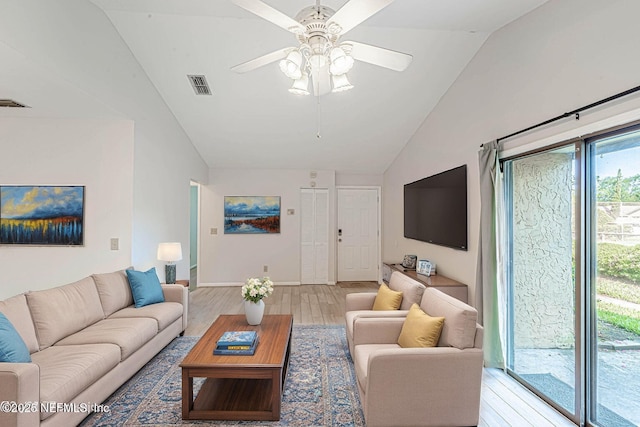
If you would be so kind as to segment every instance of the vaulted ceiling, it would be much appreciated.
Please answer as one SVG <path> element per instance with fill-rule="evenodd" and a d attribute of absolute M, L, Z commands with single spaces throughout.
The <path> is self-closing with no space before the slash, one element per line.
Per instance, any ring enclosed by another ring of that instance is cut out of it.
<path fill-rule="evenodd" d="M 357 41 L 411 54 L 414 60 L 404 72 L 398 72 L 357 61 L 349 76 L 354 89 L 341 93 L 301 97 L 287 92 L 291 82 L 274 63 L 244 74 L 233 73 L 230 67 L 281 48 L 298 45 L 294 35 L 236 6 L 229 0 L 90 0 L 106 14 L 196 148 L 210 167 L 236 168 L 325 169 L 347 172 L 383 173 L 492 32 L 543 4 L 543 0 L 397 0 L 346 34 L 342 39 Z M 0 43 L 0 58 L 12 60 L 1 76 L 26 84 L 31 74 L 35 73 L 17 52 Z M 292 17 L 314 0 L 264 0 L 267 4 Z M 212 95 L 196 95 L 186 75 L 192 74 L 205 75 L 212 91 Z M 71 89 L 73 82 L 44 86 L 41 95 L 44 106 L 61 97 L 55 90 Z M 81 116 L 91 116 L 92 111 L 111 111 L 98 100 L 85 100 L 79 92 L 77 102 L 83 105 Z M 322 4 L 337 11 L 346 0 L 322 0 Z M 75 92 L 67 90 L 65 97 Z"/>

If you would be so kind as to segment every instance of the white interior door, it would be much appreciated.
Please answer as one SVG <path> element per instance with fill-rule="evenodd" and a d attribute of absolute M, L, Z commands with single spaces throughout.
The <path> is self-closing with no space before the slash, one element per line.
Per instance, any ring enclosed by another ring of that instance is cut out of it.
<path fill-rule="evenodd" d="M 301 196 L 301 284 L 324 284 L 328 283 L 328 240 L 329 228 L 328 201 L 328 189 L 301 189 Z"/>
<path fill-rule="evenodd" d="M 378 189 L 342 189 L 337 190 L 338 196 L 337 245 L 338 263 L 338 281 L 377 281 L 379 276 L 378 269 L 378 256 L 379 234 L 378 220 L 379 202 Z"/>

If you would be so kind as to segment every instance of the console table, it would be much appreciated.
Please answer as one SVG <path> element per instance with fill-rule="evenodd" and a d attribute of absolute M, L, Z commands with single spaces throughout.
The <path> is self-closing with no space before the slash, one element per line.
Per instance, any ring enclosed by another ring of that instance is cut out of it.
<path fill-rule="evenodd" d="M 391 275 L 393 271 L 397 271 L 408 276 L 417 281 L 423 284 L 427 287 L 431 287 L 437 289 L 466 303 L 468 303 L 468 290 L 467 285 L 445 276 L 439 274 L 428 276 L 417 274 L 415 269 L 405 269 L 402 264 L 394 263 L 383 263 L 383 281 L 388 284 Z"/>

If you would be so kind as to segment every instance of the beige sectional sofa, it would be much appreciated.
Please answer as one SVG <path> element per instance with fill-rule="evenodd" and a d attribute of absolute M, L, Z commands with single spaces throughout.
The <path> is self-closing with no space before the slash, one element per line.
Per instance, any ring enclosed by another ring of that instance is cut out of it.
<path fill-rule="evenodd" d="M 15 411 L 0 411 L 0 425 L 4 427 L 13 426 L 72 426 L 78 424 L 94 409 L 103 410 L 99 405 L 187 327 L 188 289 L 179 285 L 161 285 L 165 301 L 135 309 L 127 276 L 123 270 L 111 273 L 93 275 L 76 282 L 46 290 L 25 293 L 0 302 L 0 310 L 11 322 L 25 343 L 31 355 L 32 363 L 0 363 L 0 402 L 16 402 Z"/>
<path fill-rule="evenodd" d="M 419 306 L 427 315 L 445 318 L 437 346 L 425 348 L 403 348 L 397 343 L 405 321 L 405 317 L 356 317 L 353 322 L 352 356 L 367 427 L 386 426 L 473 426 L 478 425 L 483 367 L 483 328 L 477 323 L 477 313 L 476 309 L 436 289 L 426 288 Z"/>

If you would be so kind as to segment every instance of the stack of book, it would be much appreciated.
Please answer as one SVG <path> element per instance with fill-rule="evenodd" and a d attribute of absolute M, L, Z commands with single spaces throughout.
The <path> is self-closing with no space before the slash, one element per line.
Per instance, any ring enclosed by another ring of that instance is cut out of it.
<path fill-rule="evenodd" d="M 217 342 L 214 351 L 214 355 L 254 355 L 259 339 L 258 335 L 256 331 L 226 331 Z"/>

